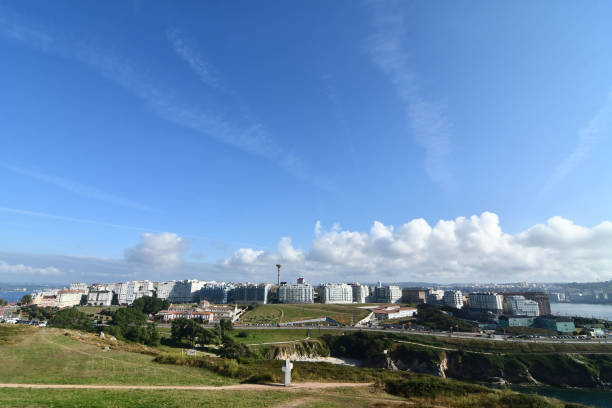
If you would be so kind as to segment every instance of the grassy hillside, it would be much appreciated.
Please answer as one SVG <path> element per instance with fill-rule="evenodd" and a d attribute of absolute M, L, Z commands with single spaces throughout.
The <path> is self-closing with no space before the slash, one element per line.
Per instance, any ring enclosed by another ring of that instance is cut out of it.
<path fill-rule="evenodd" d="M 320 337 L 322 334 L 320 330 L 314 329 L 292 329 L 274 330 L 266 329 L 258 330 L 254 329 L 244 330 L 238 328 L 233 331 L 232 335 L 235 340 L 244 344 L 254 344 L 276 342 L 285 342 L 305 339 L 310 334 L 311 337 Z"/>
<path fill-rule="evenodd" d="M 415 377 L 411 380 L 397 383 L 391 381 L 386 385 L 392 392 L 409 397 L 408 403 L 404 398 L 387 393 L 375 387 L 329 389 L 325 390 L 303 390 L 288 392 L 271 390 L 261 391 L 222 391 L 132 390 L 128 391 L 106 390 L 86 390 L 0 389 L 0 401 L 3 407 L 80 407 L 124 407 L 137 408 L 141 407 L 186 408 L 196 407 L 207 408 L 229 407 L 240 408 L 292 407 L 309 408 L 377 408 L 438 407 L 461 408 L 484 407 L 517 408 L 579 408 L 579 405 L 567 405 L 557 400 L 521 394 L 495 391 L 478 386 L 468 387 L 456 384 L 451 381 L 440 381 L 433 383 L 423 378 Z"/>
<path fill-rule="evenodd" d="M 326 390 L 284 392 L 280 390 L 252 391 L 220 391 L 152 390 L 49 390 L 37 389 L 31 390 L 9 389 L 0 389 L 0 402 L 3 407 L 39 407 L 43 406 L 64 407 L 127 407 L 134 408 L 143 407 L 186 408 L 196 407 L 201 408 L 218 408 L 222 407 L 243 408 L 294 407 L 307 408 L 333 408 L 404 407 L 402 403 L 403 399 L 369 387 L 345 389 L 341 388 Z"/>
<path fill-rule="evenodd" d="M 295 362 L 294 381 L 375 382 L 374 386 L 347 388 L 285 391 L 281 388 L 262 391 L 258 390 L 118 390 L 84 389 L 16 389 L 0 388 L 0 407 L 66 407 L 85 406 L 108 407 L 215 407 L 230 406 L 238 408 L 295 406 L 316 408 L 404 407 L 408 396 L 410 405 L 458 407 L 476 406 L 505 407 L 523 406 L 528 407 L 559 408 L 565 405 L 557 401 L 492 390 L 439 378 L 392 371 L 340 366 L 323 363 Z M 0 382 L 35 384 L 154 385 L 212 385 L 235 384 L 267 373 L 275 381 L 280 381 L 282 361 L 249 359 L 240 362 L 210 357 L 184 357 L 176 349 L 152 348 L 132 343 L 114 342 L 88 334 L 59 329 L 0 325 Z M 434 390 L 417 394 L 412 391 L 415 387 L 421 390 Z M 263 331 L 254 334 L 253 338 L 269 335 Z M 303 336 L 303 332 L 296 330 L 290 335 Z M 110 351 L 102 351 L 106 346 L 111 347 Z"/>
<path fill-rule="evenodd" d="M 64 335 L 67 331 L 59 329 L 41 329 L 32 327 L 0 325 L 0 339 L 10 333 L 11 341 L 0 343 L 0 360 L 2 364 L 0 371 L 0 382 L 5 383 L 83 384 L 114 384 L 137 385 L 159 384 L 178 385 L 197 385 L 204 384 L 217 385 L 235 382 L 228 378 L 219 376 L 211 372 L 187 367 L 175 367 L 161 366 L 153 362 L 154 355 L 141 353 L 147 348 L 134 345 L 124 345 L 119 342 L 102 341 L 89 334 L 85 334 L 81 337 Z M 103 350 L 105 344 L 119 349 Z M 22 331 L 9 333 L 17 327 Z"/>
<path fill-rule="evenodd" d="M 310 319 L 328 317 L 337 321 L 343 324 L 350 324 L 352 315 L 355 323 L 367 316 L 371 312 L 366 309 L 362 309 L 352 305 L 340 305 L 318 304 L 297 305 L 293 304 L 289 305 L 276 304 L 274 305 L 259 305 L 254 309 L 247 312 L 241 319 L 241 323 L 248 324 L 275 324 Z"/>

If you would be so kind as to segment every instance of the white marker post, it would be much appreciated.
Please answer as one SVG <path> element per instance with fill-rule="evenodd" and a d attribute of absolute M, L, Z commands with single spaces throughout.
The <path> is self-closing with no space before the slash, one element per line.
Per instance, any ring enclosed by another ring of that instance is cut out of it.
<path fill-rule="evenodd" d="M 284 386 L 288 387 L 289 386 L 291 385 L 291 373 L 293 366 L 289 359 L 285 359 L 285 364 L 282 368 L 282 372 L 283 371 L 285 375 L 284 378 Z"/>

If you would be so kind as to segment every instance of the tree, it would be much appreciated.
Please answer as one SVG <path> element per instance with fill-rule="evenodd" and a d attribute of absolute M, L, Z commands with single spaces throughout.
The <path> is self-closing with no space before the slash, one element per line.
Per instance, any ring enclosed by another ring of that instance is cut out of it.
<path fill-rule="evenodd" d="M 184 338 L 189 338 L 191 327 L 192 324 L 196 323 L 186 318 L 179 318 L 172 321 L 171 328 L 171 336 L 172 340 L 180 344 Z"/>
<path fill-rule="evenodd" d="M 7 301 L 1 298 L 0 299 L 0 306 L 4 306 L 7 305 Z"/>
<path fill-rule="evenodd" d="M 144 296 L 135 300 L 132 304 L 132 307 L 139 310 L 144 313 L 149 314 L 157 314 L 160 310 L 167 309 L 170 305 L 168 300 L 148 296 Z"/>
<path fill-rule="evenodd" d="M 226 358 L 232 359 L 236 359 L 242 356 L 247 356 L 251 353 L 247 346 L 237 342 L 229 336 L 223 337 L 222 345 L 218 352 L 219 356 Z"/>
<path fill-rule="evenodd" d="M 225 332 L 231 332 L 234 328 L 232 321 L 229 319 L 222 319 L 215 325 L 215 329 L 219 334 L 222 339 L 225 335 Z"/>
<path fill-rule="evenodd" d="M 196 337 L 199 344 L 208 344 L 214 342 L 216 338 L 216 336 L 211 330 L 203 328 L 200 324 L 193 320 L 184 318 L 178 318 L 172 322 L 171 331 L 171 337 L 174 342 L 181 343 L 184 339 L 189 341 L 192 345 L 196 343 Z"/>
<path fill-rule="evenodd" d="M 133 307 L 121 308 L 112 313 L 112 327 L 110 332 L 115 335 L 119 335 L 129 340 L 149 345 L 155 345 L 159 344 L 160 338 L 156 325 L 153 323 L 147 323 L 147 315 L 141 311 Z"/>
<path fill-rule="evenodd" d="M 129 326 L 141 326 L 145 324 L 147 319 L 147 315 L 136 309 L 131 307 L 125 308 L 120 308 L 112 313 L 112 324 L 118 326 L 122 328 L 126 328 Z"/>
<path fill-rule="evenodd" d="M 52 318 L 54 314 L 59 310 L 55 307 L 48 307 L 42 308 L 36 305 L 30 305 L 28 306 L 22 306 L 21 308 L 22 314 L 27 315 L 30 320 L 48 320 Z"/>
<path fill-rule="evenodd" d="M 85 313 L 81 312 L 75 308 L 65 309 L 57 312 L 54 317 L 53 316 L 49 322 L 51 326 L 60 328 L 73 329 L 87 331 L 91 331 L 93 328 L 92 322 L 89 318 Z"/>
<path fill-rule="evenodd" d="M 19 303 L 21 304 L 19 305 L 27 305 L 31 303 L 32 301 L 32 296 L 31 294 L 27 294 L 22 297 Z"/>

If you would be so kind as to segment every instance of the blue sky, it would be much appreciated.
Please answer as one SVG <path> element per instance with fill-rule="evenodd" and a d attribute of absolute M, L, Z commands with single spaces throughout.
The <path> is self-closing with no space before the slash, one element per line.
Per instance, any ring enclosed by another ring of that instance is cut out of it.
<path fill-rule="evenodd" d="M 0 4 L 0 282 L 21 279 L 19 270 L 36 280 L 117 279 L 150 274 L 163 278 L 188 277 L 265 280 L 270 265 L 279 260 L 288 263 L 293 274 L 309 274 L 315 279 L 373 279 L 379 273 L 406 280 L 472 281 L 512 278 L 533 280 L 604 279 L 612 277 L 612 257 L 604 249 L 585 265 L 583 256 L 599 244 L 608 243 L 612 186 L 612 55 L 610 49 L 612 5 L 606 2 L 430 2 L 280 1 L 136 2 L 8 2 Z M 477 266 L 458 232 L 450 235 L 456 249 L 443 261 L 430 237 L 423 246 L 429 255 L 379 250 L 382 246 L 339 242 L 355 231 L 373 240 L 375 223 L 399 226 L 421 217 L 435 230 L 441 219 L 461 226 L 460 217 L 468 217 L 478 231 L 489 222 L 499 227 L 500 246 L 481 250 L 496 262 Z M 552 242 L 533 244 L 533 228 L 548 228 L 552 238 L 561 236 L 562 219 L 590 236 L 566 236 L 576 253 L 563 266 L 549 253 L 563 250 Z M 530 262 L 518 265 L 499 252 L 517 244 Z M 156 258 L 130 257 L 132 248 Z M 158 253 L 178 255 L 160 264 Z"/>

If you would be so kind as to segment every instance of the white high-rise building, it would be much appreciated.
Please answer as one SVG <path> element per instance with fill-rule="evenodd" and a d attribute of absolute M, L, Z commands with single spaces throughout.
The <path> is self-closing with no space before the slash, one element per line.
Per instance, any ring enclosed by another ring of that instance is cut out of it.
<path fill-rule="evenodd" d="M 206 284 L 206 282 L 193 279 L 190 280 L 176 281 L 173 289 L 169 296 L 168 300 L 173 303 L 188 303 L 196 301 L 199 294 L 200 289 Z"/>
<path fill-rule="evenodd" d="M 505 297 L 506 306 L 510 314 L 516 315 L 535 316 L 539 316 L 539 307 L 537 302 L 532 300 L 525 299 L 525 296 L 516 295 L 514 296 L 509 296 Z"/>
<path fill-rule="evenodd" d="M 112 301 L 113 296 L 113 292 L 105 289 L 94 289 L 89 291 L 87 301 L 88 306 L 110 306 Z"/>
<path fill-rule="evenodd" d="M 495 293 L 490 292 L 488 293 L 470 293 L 468 296 L 468 308 L 473 311 L 482 312 L 490 312 L 496 314 L 502 313 L 503 308 L 502 295 Z"/>
<path fill-rule="evenodd" d="M 383 287 L 380 283 L 375 289 L 375 296 L 377 302 L 393 304 L 391 303 L 400 303 L 402 298 L 402 291 L 400 287 L 395 285 L 385 286 Z"/>
<path fill-rule="evenodd" d="M 435 289 L 428 289 L 426 293 L 426 303 L 431 304 L 438 304 L 443 301 L 444 292 L 443 290 Z"/>
<path fill-rule="evenodd" d="M 130 293 L 134 294 L 133 293 L 134 282 L 123 282 L 119 284 L 117 300 L 120 305 L 127 305 L 132 303 L 128 303 L 128 298 Z"/>
<path fill-rule="evenodd" d="M 233 290 L 233 302 L 237 304 L 249 304 L 253 303 L 262 304 L 267 304 L 270 291 L 272 285 L 264 283 L 262 284 L 257 284 L 245 283 L 245 284 L 237 284 Z"/>
<path fill-rule="evenodd" d="M 463 306 L 463 296 L 461 291 L 457 290 L 448 290 L 444 292 L 443 301 L 444 305 L 452 307 L 460 310 Z"/>
<path fill-rule="evenodd" d="M 369 299 L 370 295 L 370 291 L 368 286 L 366 285 L 361 285 L 358 283 L 354 283 L 350 285 L 352 289 L 353 301 L 353 302 L 358 303 L 366 303 Z"/>
<path fill-rule="evenodd" d="M 74 290 L 81 290 L 87 292 L 88 292 L 89 289 L 87 284 L 85 283 L 71 283 L 69 289 Z"/>
<path fill-rule="evenodd" d="M 175 286 L 176 281 L 170 281 L 166 282 L 156 282 L 155 287 L 156 292 L 156 296 L 161 299 L 169 299 L 173 290 Z"/>
<path fill-rule="evenodd" d="M 347 284 L 341 283 L 343 284 L 326 283 L 319 287 L 319 295 L 322 303 L 339 303 L 353 303 L 353 288 Z"/>
<path fill-rule="evenodd" d="M 314 288 L 310 284 L 304 283 L 289 284 L 285 282 L 281 282 L 281 284 L 278 288 L 278 303 L 314 303 Z"/>

